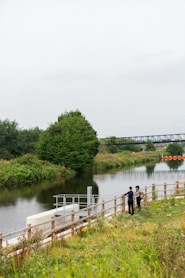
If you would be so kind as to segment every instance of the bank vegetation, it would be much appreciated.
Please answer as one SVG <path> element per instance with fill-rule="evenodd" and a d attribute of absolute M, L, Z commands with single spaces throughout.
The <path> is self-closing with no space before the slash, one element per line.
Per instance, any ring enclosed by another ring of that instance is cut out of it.
<path fill-rule="evenodd" d="M 155 164 L 156 163 L 161 161 L 162 156 L 162 152 L 161 150 L 155 151 L 146 151 L 136 152 L 124 151 L 117 153 L 101 153 L 99 152 L 96 156 L 94 160 L 94 170 L 98 172 L 113 169 L 120 169 L 133 167 L 144 164 L 151 163 Z"/>
<path fill-rule="evenodd" d="M 11 258 L 5 255 L 0 261 L 1 266 L 0 271 L 1 277 L 13 277 L 46 278 L 63 277 L 68 278 L 72 277 L 85 278 L 102 278 L 107 277 L 116 278 L 120 277 L 129 278 L 137 277 L 150 278 L 185 278 L 185 272 L 185 198 L 179 199 L 172 198 L 161 201 L 155 201 L 142 208 L 141 214 L 130 215 L 126 213 L 115 216 L 111 218 L 97 221 L 95 225 L 92 225 L 82 228 L 77 235 L 68 238 L 64 238 L 45 248 L 41 248 L 36 244 L 36 248 L 34 252 L 28 249 L 20 256 L 16 258 Z"/>

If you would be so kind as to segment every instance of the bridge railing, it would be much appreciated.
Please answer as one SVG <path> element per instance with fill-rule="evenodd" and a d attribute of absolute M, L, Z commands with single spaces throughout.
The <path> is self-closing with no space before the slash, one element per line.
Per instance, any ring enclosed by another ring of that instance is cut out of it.
<path fill-rule="evenodd" d="M 114 137 L 100 138 L 99 140 L 100 144 L 105 145 L 120 145 L 139 144 L 147 144 L 145 143 L 149 140 L 153 142 L 153 144 L 164 143 L 180 142 L 184 142 L 185 140 L 185 133 L 179 133 L 181 134 L 176 134 L 158 135 L 141 136 L 123 137 Z"/>
<path fill-rule="evenodd" d="M 35 246 L 35 244 L 42 246 L 53 242 L 53 240 L 61 239 L 73 234 L 79 233 L 83 227 L 87 225 L 91 225 L 101 219 L 115 215 L 124 214 L 127 210 L 127 200 L 124 194 L 117 197 L 115 196 L 109 199 L 104 200 L 103 198 L 101 202 L 82 208 L 78 211 L 72 210 L 71 212 L 67 212 L 63 215 L 57 216 L 52 217 L 46 221 L 36 225 L 31 226 L 29 223 L 26 228 L 6 234 L 0 233 L 0 254 L 3 255 L 3 250 L 9 250 L 8 252 L 16 256 L 27 249 L 29 244 Z M 145 204 L 152 201 L 157 200 L 173 197 L 185 197 L 185 182 L 180 182 L 178 181 L 174 184 L 153 184 L 142 189 L 141 190 L 145 193 L 143 202 Z M 50 229 L 46 231 L 42 228 L 45 224 L 49 225 Z M 57 225 L 57 220 L 62 220 L 61 223 L 63 223 L 61 226 Z M 68 221 L 64 222 L 67 217 Z"/>

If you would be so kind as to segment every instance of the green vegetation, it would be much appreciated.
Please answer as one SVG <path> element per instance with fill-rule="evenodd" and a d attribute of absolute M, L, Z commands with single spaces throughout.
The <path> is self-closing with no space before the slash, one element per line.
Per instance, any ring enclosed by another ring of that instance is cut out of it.
<path fill-rule="evenodd" d="M 60 165 L 56 165 L 51 163 L 47 161 L 39 160 L 36 155 L 26 154 L 15 159 L 7 160 L 0 160 L 0 189 L 13 189 L 39 183 L 42 181 L 60 178 L 62 177 L 63 179 L 75 176 L 76 172 L 73 170 Z M 129 167 L 133 167 L 139 164 L 154 163 L 161 160 L 161 154 L 159 151 L 153 152 L 147 152 L 133 153 L 126 151 L 128 152 L 124 152 L 115 154 L 102 154 L 98 153 L 94 160 L 94 171 L 97 172 L 106 171 L 112 169 L 119 169 Z M 148 167 L 152 167 L 149 164 Z"/>
<path fill-rule="evenodd" d="M 152 141 L 151 140 L 147 140 L 145 151 L 155 151 L 155 147 Z"/>
<path fill-rule="evenodd" d="M 125 167 L 133 167 L 139 164 L 145 164 L 149 162 L 157 162 L 161 161 L 162 152 L 161 151 L 157 151 L 151 152 L 153 151 L 133 152 L 126 151 L 122 152 L 113 154 L 107 153 L 98 153 L 95 158 L 94 161 L 94 167 L 95 171 L 103 171 L 113 169 L 119 169 Z"/>
<path fill-rule="evenodd" d="M 36 143 L 37 143 L 41 130 L 37 127 L 27 130 L 23 129 L 22 131 L 18 126 L 18 125 L 16 121 L 10 121 L 7 119 L 3 121 L 1 119 L 0 122 L 0 158 L 3 159 L 11 159 L 22 155 L 27 153 L 31 153 L 34 154 L 35 152 Z"/>
<path fill-rule="evenodd" d="M 47 160 L 53 163 L 63 165 L 76 171 L 83 171 L 91 167 L 93 163 L 93 158 L 98 152 L 98 147 L 99 143 L 97 138 L 96 133 L 88 122 L 85 118 L 78 110 L 74 112 L 66 113 L 58 117 L 58 121 L 50 126 L 47 130 L 42 133 L 39 139 L 37 151 L 39 158 L 43 160 Z"/>
<path fill-rule="evenodd" d="M 36 251 L 32 253 L 30 249 L 19 257 L 12 259 L 5 256 L 1 261 L 1 266 L 0 275 L 4 277 L 14 277 L 45 278 L 62 277 L 67 278 L 74 277 L 78 278 L 91 277 L 99 278 L 110 277 L 131 278 L 135 277 L 152 278 L 185 278 L 185 272 L 185 199 L 173 199 L 175 198 L 161 201 L 155 201 L 143 208 L 141 213 L 133 216 L 126 214 L 114 216 L 110 219 L 98 220 L 96 224 L 81 229 L 78 235 L 55 242 L 52 247 L 50 246 L 41 249 L 37 243 L 35 246 Z"/>
<path fill-rule="evenodd" d="M 57 166 L 45 161 L 38 160 L 36 156 L 29 154 L 23 156 L 16 159 L 13 159 L 9 161 L 5 160 L 0 160 L 0 189 L 8 188 L 9 189 L 15 189 L 13 188 L 34 184 L 44 180 L 48 180 L 55 179 L 59 177 L 66 177 L 70 175 L 74 175 L 74 171 L 69 170 L 62 166 Z"/>
<path fill-rule="evenodd" d="M 167 151 L 169 155 L 174 156 L 183 155 L 184 151 L 183 145 L 178 143 L 172 143 L 168 145 L 166 149 L 166 151 Z"/>
<path fill-rule="evenodd" d="M 132 139 L 122 138 L 118 138 L 114 136 L 113 136 L 102 139 L 99 139 L 100 145 L 100 151 L 104 149 L 109 153 L 116 153 L 127 150 L 127 151 L 136 152 L 140 152 L 142 149 L 140 145 L 138 144 L 133 144 L 136 142 Z"/>

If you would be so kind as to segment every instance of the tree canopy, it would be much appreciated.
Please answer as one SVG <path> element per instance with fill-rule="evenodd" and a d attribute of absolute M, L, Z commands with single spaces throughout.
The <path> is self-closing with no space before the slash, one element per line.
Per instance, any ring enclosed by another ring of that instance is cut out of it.
<path fill-rule="evenodd" d="M 170 155 L 175 156 L 179 155 L 183 155 L 184 151 L 184 149 L 182 145 L 178 143 L 174 142 L 174 143 L 169 144 L 166 149 L 166 150 Z"/>
<path fill-rule="evenodd" d="M 95 131 L 90 124 L 81 113 L 78 109 L 77 111 L 66 112 L 58 117 L 58 121 L 53 124 L 51 124 L 47 130 L 43 131 L 39 139 L 37 149 L 37 153 L 40 159 L 47 160 L 53 163 L 63 165 L 74 170 L 78 171 L 82 171 L 90 167 L 92 164 L 94 156 L 98 153 L 98 148 L 99 142 L 96 135 Z"/>
<path fill-rule="evenodd" d="M 38 127 L 31 129 L 28 130 L 24 129 L 23 130 L 18 127 L 18 123 L 15 121 L 11 121 L 7 119 L 3 120 L 0 120 L 0 158 L 6 159 L 10 159 L 27 153 L 35 153 L 35 145 L 38 140 L 41 131 Z"/>
<path fill-rule="evenodd" d="M 153 140 L 147 140 L 146 145 L 146 146 L 145 150 L 148 151 L 155 151 L 156 150 L 154 145 L 152 141 Z"/>

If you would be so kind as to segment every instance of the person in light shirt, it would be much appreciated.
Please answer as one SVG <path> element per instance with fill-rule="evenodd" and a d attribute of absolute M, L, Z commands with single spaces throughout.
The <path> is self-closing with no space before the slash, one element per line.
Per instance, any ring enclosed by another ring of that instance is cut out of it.
<path fill-rule="evenodd" d="M 136 202 L 138 210 L 138 213 L 140 213 L 141 209 L 141 200 L 143 196 L 143 194 L 140 190 L 140 188 L 138 184 L 137 186 L 135 186 L 136 191 L 135 192 Z"/>

